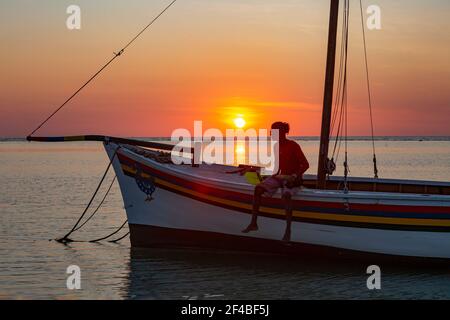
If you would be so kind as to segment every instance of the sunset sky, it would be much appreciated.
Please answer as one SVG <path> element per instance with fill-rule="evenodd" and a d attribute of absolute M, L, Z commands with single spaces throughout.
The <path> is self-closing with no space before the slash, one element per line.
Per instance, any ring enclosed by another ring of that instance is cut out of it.
<path fill-rule="evenodd" d="M 36 135 L 104 134 L 126 136 L 169 136 L 175 128 L 192 129 L 194 120 L 203 120 L 205 128 L 233 128 L 233 119 L 240 115 L 245 119 L 247 127 L 266 128 L 275 120 L 290 121 L 293 135 L 318 136 L 320 132 L 329 9 L 329 0 L 179 0 L 176 4 L 103 73 L 44 127 Z M 73 0 L 3 0 L 0 4 L 0 136 L 25 136 L 122 47 L 167 4 L 169 0 L 131 0 L 127 1 Z M 450 135 L 450 0 L 413 1 L 363 0 L 364 7 L 374 3 L 381 7 L 382 30 L 366 31 L 373 97 L 375 129 L 376 135 Z M 349 129 L 351 135 L 370 135 L 359 10 L 359 1 L 351 0 L 349 63 Z M 81 6 L 81 30 L 67 30 L 66 25 L 66 9 L 71 3 Z"/>

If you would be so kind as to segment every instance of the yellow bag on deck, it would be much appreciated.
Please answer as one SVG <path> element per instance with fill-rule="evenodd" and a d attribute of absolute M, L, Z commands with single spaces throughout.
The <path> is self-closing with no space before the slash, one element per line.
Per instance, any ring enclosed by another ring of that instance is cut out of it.
<path fill-rule="evenodd" d="M 246 172 L 244 175 L 248 183 L 253 184 L 251 185 L 256 185 L 263 181 L 262 177 L 256 172 Z"/>

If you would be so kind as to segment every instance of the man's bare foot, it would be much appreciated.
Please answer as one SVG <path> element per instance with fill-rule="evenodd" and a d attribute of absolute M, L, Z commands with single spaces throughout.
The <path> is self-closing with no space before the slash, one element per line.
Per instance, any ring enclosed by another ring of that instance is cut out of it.
<path fill-rule="evenodd" d="M 256 223 L 250 223 L 246 229 L 242 230 L 242 233 L 249 233 L 251 231 L 257 231 L 258 229 L 258 227 Z"/>
<path fill-rule="evenodd" d="M 290 238 L 291 238 L 290 232 L 286 231 L 284 235 L 282 241 L 286 242 L 290 242 Z"/>

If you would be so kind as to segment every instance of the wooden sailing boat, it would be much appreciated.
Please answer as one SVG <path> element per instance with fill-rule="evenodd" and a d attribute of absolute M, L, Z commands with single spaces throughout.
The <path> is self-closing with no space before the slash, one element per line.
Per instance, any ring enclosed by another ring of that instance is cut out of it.
<path fill-rule="evenodd" d="M 226 174 L 230 166 L 201 164 L 197 166 L 179 165 L 158 161 L 158 150 L 171 151 L 171 145 L 120 138 L 99 136 L 65 137 L 28 137 L 34 141 L 58 141 L 79 140 L 102 141 L 114 168 L 120 187 L 127 215 L 132 246 L 143 247 L 164 246 L 216 248 L 280 253 L 309 252 L 332 254 L 384 255 L 393 256 L 450 259 L 450 183 L 388 179 L 333 177 L 327 175 L 328 148 L 332 110 L 334 73 L 339 0 L 331 0 L 328 46 L 318 175 L 305 176 L 305 187 L 293 200 L 293 216 L 291 240 L 288 244 L 280 240 L 285 227 L 284 207 L 279 193 L 272 198 L 264 198 L 261 206 L 258 231 L 246 235 L 241 232 L 250 219 L 254 188 L 243 176 Z M 344 180 L 347 187 L 344 191 L 340 186 Z"/>

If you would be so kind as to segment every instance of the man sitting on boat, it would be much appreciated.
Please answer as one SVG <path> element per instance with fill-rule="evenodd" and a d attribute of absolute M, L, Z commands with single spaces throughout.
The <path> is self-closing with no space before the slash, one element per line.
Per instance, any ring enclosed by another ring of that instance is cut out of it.
<path fill-rule="evenodd" d="M 279 131 L 279 153 L 278 157 L 279 169 L 277 173 L 267 178 L 255 187 L 253 204 L 252 217 L 251 221 L 247 228 L 241 232 L 246 233 L 258 230 L 257 219 L 262 195 L 272 196 L 280 189 L 285 206 L 286 214 L 286 228 L 283 241 L 290 241 L 292 212 L 292 198 L 299 190 L 303 182 L 303 174 L 309 168 L 309 164 L 299 145 L 295 141 L 287 139 L 286 135 L 289 133 L 290 128 L 288 123 L 284 122 L 276 122 L 272 124 L 271 128 Z"/>

